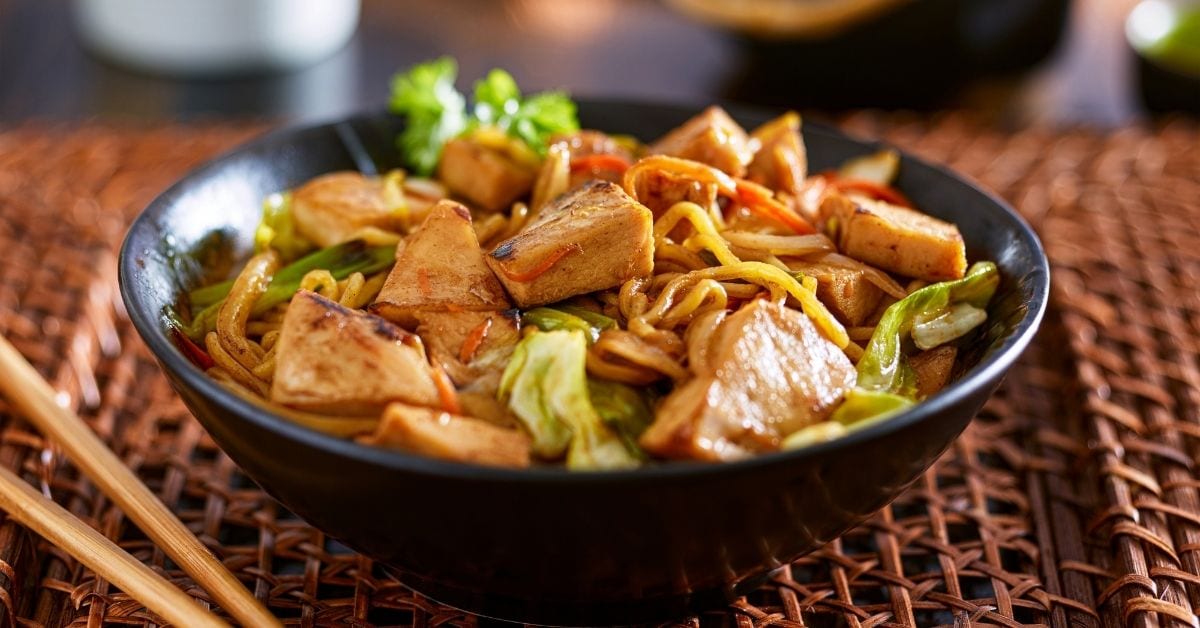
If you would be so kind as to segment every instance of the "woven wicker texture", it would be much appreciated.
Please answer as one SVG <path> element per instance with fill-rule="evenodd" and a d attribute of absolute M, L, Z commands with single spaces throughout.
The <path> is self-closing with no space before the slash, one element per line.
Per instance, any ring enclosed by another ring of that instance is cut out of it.
<path fill-rule="evenodd" d="M 1200 369 L 1200 296 L 1194 291 L 1200 277 L 1200 130 L 1182 123 L 1112 134 L 1031 130 L 1008 134 L 955 114 L 928 118 L 862 114 L 842 121 L 853 132 L 879 136 L 974 176 L 1016 204 L 1042 233 L 1054 265 L 1055 297 L 1043 333 L 978 419 L 924 478 L 873 519 L 821 550 L 779 571 L 768 585 L 728 608 L 680 622 L 692 626 L 1048 625 L 1052 626 L 1195 625 L 1200 601 Z M 64 402 L 77 410 L 260 598 L 289 623 L 300 625 L 471 625 L 486 623 L 413 594 L 373 565 L 287 513 L 240 474 L 184 409 L 119 311 L 113 260 L 126 224 L 156 192 L 208 156 L 253 134 L 254 128 L 221 126 L 142 128 L 26 126 L 0 130 L 0 328 L 62 392 Z M 39 539 L 8 522 L 0 524 L 0 609 L 3 625 L 150 626 L 157 621 L 136 603 Z M 45 441 L 0 405 L 0 464 L 8 465 L 203 601 L 208 600 Z"/>

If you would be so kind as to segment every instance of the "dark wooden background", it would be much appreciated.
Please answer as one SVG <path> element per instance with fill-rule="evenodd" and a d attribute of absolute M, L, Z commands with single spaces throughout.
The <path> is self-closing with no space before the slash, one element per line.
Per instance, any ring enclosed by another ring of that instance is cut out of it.
<path fill-rule="evenodd" d="M 494 66 L 508 67 L 527 88 L 564 87 L 578 94 L 698 102 L 716 98 L 777 104 L 781 97 L 768 81 L 748 86 L 741 80 L 755 63 L 733 37 L 677 14 L 657 0 L 365 0 L 359 32 L 347 48 L 314 67 L 288 74 L 230 79 L 182 80 L 151 76 L 122 69 L 89 55 L 74 37 L 71 3 L 66 0 L 0 0 L 0 124 L 38 117 L 69 119 L 96 117 L 154 120 L 235 115 L 302 120 L 330 117 L 382 104 L 386 97 L 389 77 L 396 69 L 439 54 L 454 54 L 460 61 L 464 78 L 472 79 Z M 1073 10 L 1059 46 L 1043 61 L 1026 70 L 1001 76 L 971 77 L 964 84 L 918 105 L 926 109 L 957 107 L 980 111 L 1015 126 L 1033 121 L 1119 125 L 1141 116 L 1129 70 L 1130 60 L 1121 27 L 1132 0 L 1073 0 Z M 881 97 L 880 102 L 895 107 L 895 99 Z M 783 98 L 794 107 L 813 106 Z"/>

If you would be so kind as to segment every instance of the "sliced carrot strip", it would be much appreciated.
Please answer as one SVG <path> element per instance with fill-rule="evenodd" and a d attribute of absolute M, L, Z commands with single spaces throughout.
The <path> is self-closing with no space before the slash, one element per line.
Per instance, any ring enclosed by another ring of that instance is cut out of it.
<path fill-rule="evenodd" d="M 909 208 L 913 208 L 913 203 L 901 192 L 893 187 L 866 180 L 830 177 L 830 185 L 842 192 L 853 191 L 860 192 L 879 200 L 892 204 Z"/>
<path fill-rule="evenodd" d="M 423 297 L 429 297 L 432 293 L 431 283 L 428 275 L 428 271 L 424 268 L 420 268 L 416 270 L 418 289 Z"/>
<path fill-rule="evenodd" d="M 582 252 L 582 247 L 576 243 L 571 243 L 560 248 L 550 255 L 546 257 L 543 261 L 533 268 L 520 272 L 514 272 L 502 267 L 501 272 L 509 279 L 513 281 L 526 282 L 534 280 L 549 270 L 562 259 L 572 252 Z"/>
<path fill-rule="evenodd" d="M 461 408 L 454 385 L 440 364 L 434 361 L 432 365 L 433 371 L 433 378 L 443 410 L 452 414 L 461 414 Z"/>
<path fill-rule="evenodd" d="M 767 218 L 781 223 L 798 234 L 809 234 L 816 233 L 816 229 L 809 223 L 773 197 L 771 192 L 768 188 L 744 179 L 737 179 L 736 184 L 738 199 L 746 208 Z"/>
<path fill-rule="evenodd" d="M 470 332 L 460 348 L 459 355 L 459 360 L 464 363 L 470 362 L 474 355 L 482 344 L 492 324 L 492 319 L 490 316 L 477 326 Z"/>
<path fill-rule="evenodd" d="M 624 173 L 631 165 L 629 161 L 619 155 L 605 154 L 592 154 L 571 159 L 570 168 L 571 172 L 577 172 L 599 170 L 612 171 L 618 173 Z"/>

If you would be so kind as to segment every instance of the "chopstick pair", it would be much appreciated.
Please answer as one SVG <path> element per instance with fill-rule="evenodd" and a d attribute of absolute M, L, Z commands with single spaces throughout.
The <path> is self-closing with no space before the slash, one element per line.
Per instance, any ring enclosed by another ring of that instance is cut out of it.
<path fill-rule="evenodd" d="M 74 465 L 83 471 L 133 522 L 237 620 L 250 627 L 283 625 L 236 579 L 156 496 L 116 457 L 78 416 L 55 403 L 55 391 L 4 337 L 0 336 L 0 391 L 23 417 L 63 449 Z M 224 622 L 158 574 L 66 510 L 38 492 L 11 471 L 0 467 L 0 506 L 17 522 L 30 528 L 173 624 L 187 626 L 226 626 Z"/>

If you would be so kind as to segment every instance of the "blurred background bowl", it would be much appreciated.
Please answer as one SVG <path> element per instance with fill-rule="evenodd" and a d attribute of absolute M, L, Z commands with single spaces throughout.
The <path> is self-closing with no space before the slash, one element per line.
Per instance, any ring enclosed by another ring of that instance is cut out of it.
<path fill-rule="evenodd" d="M 1126 37 L 1137 58 L 1136 69 L 1141 96 L 1145 105 L 1152 111 L 1186 110 L 1200 113 L 1200 0 L 1143 0 L 1132 10 L 1125 24 Z"/>
<path fill-rule="evenodd" d="M 344 47 L 356 31 L 360 7 L 359 0 L 76 0 L 75 23 L 83 42 L 93 52 L 114 62 L 143 71 L 180 75 L 222 75 L 293 70 L 315 63 Z"/>
<path fill-rule="evenodd" d="M 668 4 L 695 19 L 727 31 L 747 53 L 727 92 L 768 94 L 757 102 L 782 106 L 798 102 L 817 107 L 925 107 L 939 100 L 971 78 L 1026 69 L 1046 57 L 1061 39 L 1072 2 L 1068 0 L 667 0 Z"/>

